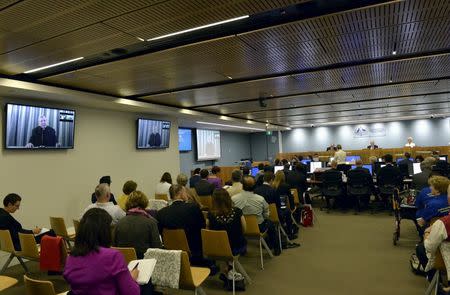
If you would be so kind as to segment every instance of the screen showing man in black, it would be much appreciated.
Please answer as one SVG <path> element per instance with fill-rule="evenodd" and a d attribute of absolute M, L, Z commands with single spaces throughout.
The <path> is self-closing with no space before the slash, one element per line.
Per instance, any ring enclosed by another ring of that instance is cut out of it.
<path fill-rule="evenodd" d="M 32 130 L 32 134 L 26 147 L 28 148 L 41 147 L 56 147 L 57 143 L 56 130 L 51 127 L 47 125 L 47 117 L 44 115 L 40 115 L 38 121 L 39 125 Z"/>
<path fill-rule="evenodd" d="M 161 140 L 161 136 L 157 129 L 156 125 L 155 128 L 154 126 L 151 135 L 150 133 L 150 138 L 148 143 L 150 147 L 157 147 L 161 146 L 162 141 Z"/>

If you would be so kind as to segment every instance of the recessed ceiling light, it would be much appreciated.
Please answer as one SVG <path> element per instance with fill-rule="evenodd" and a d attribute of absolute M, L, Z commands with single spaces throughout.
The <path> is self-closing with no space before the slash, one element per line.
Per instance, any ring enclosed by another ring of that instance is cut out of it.
<path fill-rule="evenodd" d="M 195 123 L 202 124 L 217 126 L 227 127 L 234 128 L 243 129 L 259 131 L 265 131 L 264 129 L 251 127 L 239 126 L 224 124 L 214 123 L 198 121 Z"/>
<path fill-rule="evenodd" d="M 396 55 L 397 53 L 398 52 L 394 50 L 393 52 L 392 50 L 392 55 Z"/>
<path fill-rule="evenodd" d="M 23 72 L 26 74 L 35 72 L 57 66 L 73 62 L 83 59 L 85 57 L 80 57 L 76 58 L 68 60 L 53 64 L 38 68 L 37 68 Z"/>
<path fill-rule="evenodd" d="M 242 16 L 226 20 L 213 23 L 201 26 L 172 33 L 161 36 L 148 39 L 147 41 L 152 41 L 161 39 L 177 35 L 202 29 L 219 25 L 247 18 L 249 17 L 249 15 L 245 15 L 243 16 Z"/>

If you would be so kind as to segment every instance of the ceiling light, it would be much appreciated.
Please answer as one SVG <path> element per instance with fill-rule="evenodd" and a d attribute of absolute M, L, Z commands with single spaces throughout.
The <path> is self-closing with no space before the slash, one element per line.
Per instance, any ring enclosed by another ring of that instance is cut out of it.
<path fill-rule="evenodd" d="M 72 59 L 57 63 L 42 67 L 34 69 L 24 72 L 26 74 L 35 72 L 57 66 L 69 63 L 83 59 L 85 57 L 80 57 Z"/>
<path fill-rule="evenodd" d="M 140 37 L 135 37 L 140 41 L 146 42 L 144 41 L 146 40 Z"/>
<path fill-rule="evenodd" d="M 231 80 L 232 79 L 234 79 L 230 76 L 226 76 L 227 78 Z"/>
<path fill-rule="evenodd" d="M 292 130 L 293 129 L 289 127 L 285 128 L 288 130 Z"/>
<path fill-rule="evenodd" d="M 398 52 L 394 50 L 393 52 L 392 50 L 392 55 L 396 55 L 397 53 Z"/>
<path fill-rule="evenodd" d="M 389 83 L 392 83 L 394 81 L 390 80 L 389 79 Z"/>
<path fill-rule="evenodd" d="M 234 128 L 243 129 L 259 131 L 264 131 L 266 130 L 258 128 L 250 127 L 240 126 L 230 125 L 224 124 L 214 123 L 198 121 L 195 123 L 202 124 L 217 126 L 227 127 Z"/>
<path fill-rule="evenodd" d="M 213 23 L 197 27 L 168 34 L 157 37 L 151 38 L 146 41 L 152 41 L 161 39 L 177 35 L 202 29 L 219 25 L 247 18 L 249 17 L 249 15 L 246 15 L 242 16 L 226 20 Z"/>

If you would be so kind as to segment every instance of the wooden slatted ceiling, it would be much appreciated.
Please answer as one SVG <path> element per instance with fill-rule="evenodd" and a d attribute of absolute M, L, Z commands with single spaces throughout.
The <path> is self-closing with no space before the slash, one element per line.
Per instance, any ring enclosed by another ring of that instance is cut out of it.
<path fill-rule="evenodd" d="M 55 57 L 54 52 L 59 50 L 58 61 L 100 53 L 108 50 L 140 42 L 136 38 L 135 31 L 128 29 L 140 23 L 160 34 L 165 34 L 194 27 L 191 18 L 198 24 L 202 25 L 223 20 L 228 15 L 240 16 L 246 14 L 260 12 L 290 5 L 300 1 L 286 0 L 262 1 L 243 0 L 227 2 L 216 0 L 228 4 L 218 5 L 210 5 L 210 1 L 202 0 L 181 1 L 147 0 L 100 0 L 96 1 L 78 0 L 43 0 L 39 1 L 23 1 L 11 7 L 0 12 L 0 55 L 5 55 L 0 64 L 0 73 L 9 74 L 17 74 L 26 70 L 50 64 L 54 62 Z M 90 31 L 96 31 L 99 24 L 109 27 L 103 31 L 103 39 L 93 35 Z M 58 42 L 70 40 L 78 45 L 61 47 L 66 44 Z M 178 20 L 174 20 L 169 17 L 170 13 L 180 16 Z M 26 61 L 18 63 L 26 53 Z M 199 8 L 204 13 L 197 15 Z M 40 49 L 45 47 L 50 54 Z M 23 48 L 29 49 L 24 54 Z"/>

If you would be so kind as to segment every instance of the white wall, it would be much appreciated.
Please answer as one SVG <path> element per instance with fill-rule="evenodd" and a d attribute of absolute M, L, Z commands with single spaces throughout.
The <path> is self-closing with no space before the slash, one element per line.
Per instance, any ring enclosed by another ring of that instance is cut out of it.
<path fill-rule="evenodd" d="M 25 228 L 30 228 L 36 225 L 49 227 L 49 216 L 61 216 L 65 218 L 67 226 L 72 226 L 72 218 L 78 218 L 83 209 L 90 203 L 91 195 L 101 176 L 110 175 L 112 179 L 112 191 L 118 198 L 122 193 L 121 189 L 124 182 L 131 179 L 138 183 L 138 189 L 143 191 L 150 197 L 154 195 L 154 188 L 163 172 L 167 171 L 176 176 L 180 170 L 176 121 L 172 120 L 170 147 L 166 150 L 136 150 L 136 117 L 158 118 L 158 116 L 142 115 L 126 112 L 107 111 L 76 107 L 68 107 L 76 110 L 75 145 L 74 150 L 58 150 L 50 151 L 38 150 L 28 151 L 5 150 L 2 143 L 0 158 L 0 195 L 1 199 L 10 192 L 15 192 L 23 197 L 20 210 L 13 215 L 19 220 Z M 57 105 L 45 104 L 47 106 L 62 107 Z M 0 133 L 3 142 L 3 127 Z M 2 122 L 4 113 L 0 111 Z M 1 105 L 6 102 L 0 100 Z"/>
<path fill-rule="evenodd" d="M 450 118 L 441 118 L 439 119 L 426 119 L 406 121 L 397 121 L 391 122 L 366 124 L 371 128 L 384 128 L 386 132 L 384 136 L 357 138 L 353 138 L 353 131 L 356 125 L 328 126 L 309 128 L 299 128 L 283 132 L 282 141 L 284 152 L 310 151 L 324 151 L 329 144 L 333 143 L 342 145 L 344 149 L 361 149 L 367 147 L 371 138 L 381 148 L 389 148 L 402 147 L 406 142 L 407 137 L 412 136 L 415 143 L 419 146 L 444 146 L 450 143 Z"/>

